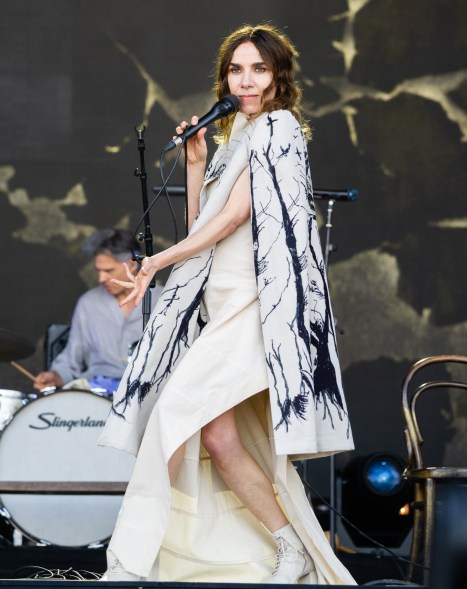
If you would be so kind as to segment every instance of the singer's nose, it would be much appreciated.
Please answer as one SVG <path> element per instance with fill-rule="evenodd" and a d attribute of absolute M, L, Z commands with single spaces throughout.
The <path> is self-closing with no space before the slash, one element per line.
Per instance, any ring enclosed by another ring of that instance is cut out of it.
<path fill-rule="evenodd" d="M 250 87 L 252 84 L 251 85 L 250 72 L 246 70 L 245 70 L 242 75 L 241 86 L 244 87 Z"/>

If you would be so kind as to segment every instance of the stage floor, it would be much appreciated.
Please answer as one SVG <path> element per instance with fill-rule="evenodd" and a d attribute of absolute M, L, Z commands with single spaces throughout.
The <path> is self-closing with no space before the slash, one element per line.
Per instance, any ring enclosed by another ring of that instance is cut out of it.
<path fill-rule="evenodd" d="M 0 548 L 0 580 L 0 587 L 21 587 L 20 579 L 30 578 L 34 575 L 40 575 L 42 569 L 52 570 L 56 575 L 52 586 L 58 589 L 60 582 L 58 571 L 62 572 L 67 578 L 66 584 L 69 588 L 74 574 L 66 571 L 78 571 L 85 578 L 91 579 L 92 575 L 87 576 L 87 572 L 99 575 L 106 571 L 105 548 L 80 549 L 59 547 L 54 546 L 36 547 L 25 546 L 17 547 Z M 385 579 L 402 580 L 405 567 L 403 562 L 396 562 L 394 558 L 364 554 L 347 554 L 339 553 L 340 558 L 359 584 Z M 178 584 L 184 587 L 205 586 L 205 584 Z M 166 588 L 173 584 L 161 583 Z M 129 587 L 142 584 L 129 583 Z M 18 580 L 8 584 L 7 580 Z M 84 581 L 79 581 L 81 588 Z M 225 586 L 234 587 L 233 583 Z"/>

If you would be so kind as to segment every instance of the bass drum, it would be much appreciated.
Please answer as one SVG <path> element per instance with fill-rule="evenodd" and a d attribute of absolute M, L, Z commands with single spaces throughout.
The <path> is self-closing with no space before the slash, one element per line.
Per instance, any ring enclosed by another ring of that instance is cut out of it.
<path fill-rule="evenodd" d="M 30 399 L 35 398 L 35 394 L 31 395 L 21 392 L 12 390 L 0 389 L 0 432 L 4 429 L 12 419 L 15 413 L 23 406 L 28 403 Z"/>
<path fill-rule="evenodd" d="M 5 481 L 120 482 L 129 480 L 136 458 L 126 453 L 110 448 L 96 446 L 110 409 L 110 402 L 107 398 L 83 391 L 60 391 L 39 398 L 22 407 L 3 431 L 0 440 L 0 478 Z M 66 495 L 0 494 L 0 500 L 12 524 L 28 537 L 36 541 L 70 547 L 88 546 L 103 543 L 112 534 L 123 496 L 101 495 Z"/>

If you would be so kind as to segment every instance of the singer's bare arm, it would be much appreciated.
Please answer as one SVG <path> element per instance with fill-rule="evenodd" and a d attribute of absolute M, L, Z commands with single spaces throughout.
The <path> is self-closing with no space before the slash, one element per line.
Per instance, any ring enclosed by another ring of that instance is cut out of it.
<path fill-rule="evenodd" d="M 200 229 L 177 244 L 149 258 L 144 258 L 143 266 L 135 278 L 127 269 L 128 282 L 111 280 L 116 283 L 133 289 L 129 296 L 119 304 L 123 305 L 130 301 L 134 301 L 135 306 L 140 302 L 149 284 L 156 272 L 166 267 L 190 257 L 211 246 L 232 233 L 250 217 L 250 199 L 249 168 L 246 168 L 238 178 L 232 190 L 224 209 L 213 219 Z"/>
<path fill-rule="evenodd" d="M 200 195 L 204 181 L 204 177 L 206 164 L 204 163 L 187 164 L 187 216 L 188 230 L 189 232 L 200 210 Z"/>
<path fill-rule="evenodd" d="M 187 220 L 188 230 L 191 230 L 192 225 L 198 214 L 200 206 L 199 199 L 203 184 L 208 150 L 205 139 L 206 128 L 203 128 L 193 137 L 188 140 L 185 147 L 185 154 L 187 161 Z M 177 136 L 185 131 L 188 125 L 184 120 L 176 129 Z M 196 116 L 192 116 L 190 123 L 192 125 L 196 125 L 200 119 Z"/>

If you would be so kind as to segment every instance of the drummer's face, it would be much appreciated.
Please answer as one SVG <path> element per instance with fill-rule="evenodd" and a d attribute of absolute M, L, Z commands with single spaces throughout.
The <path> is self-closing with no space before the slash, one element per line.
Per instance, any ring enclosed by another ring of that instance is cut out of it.
<path fill-rule="evenodd" d="M 95 268 L 98 274 L 98 278 L 99 284 L 103 285 L 110 294 L 118 298 L 123 295 L 128 296 L 129 290 L 110 281 L 113 279 L 128 281 L 128 277 L 126 276 L 125 269 L 122 262 L 112 256 L 103 254 L 99 254 L 95 257 L 94 262 Z M 132 262 L 129 259 L 130 270 L 132 266 Z"/>

